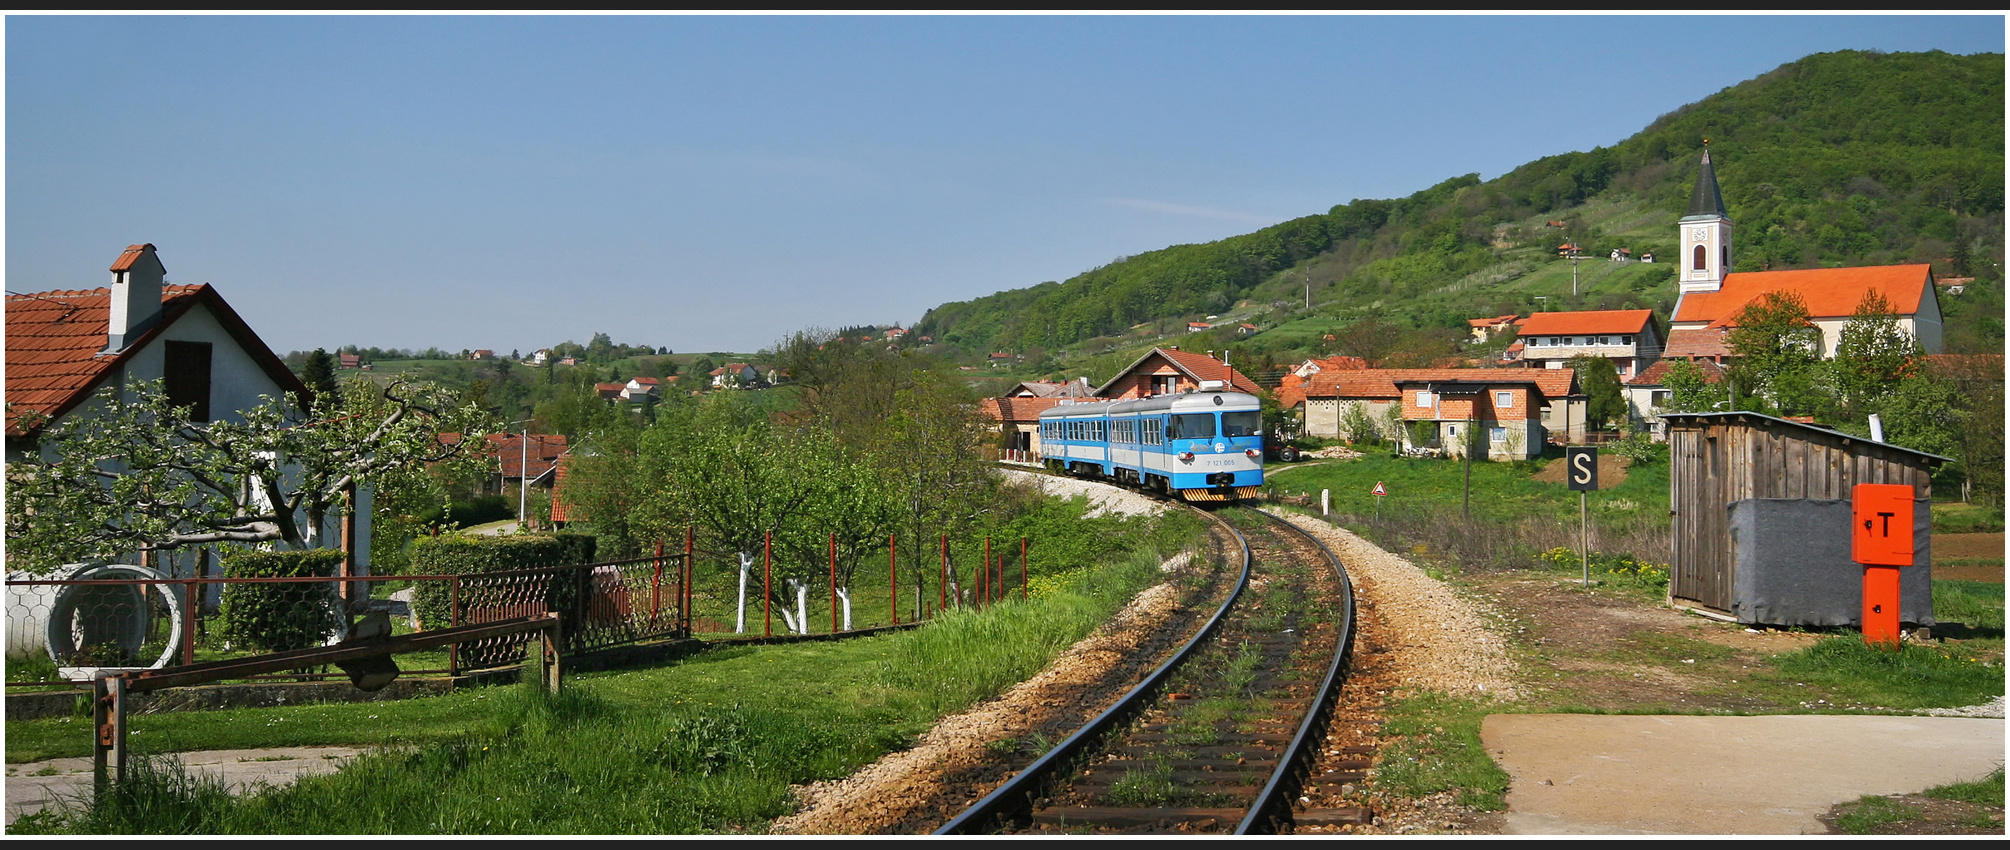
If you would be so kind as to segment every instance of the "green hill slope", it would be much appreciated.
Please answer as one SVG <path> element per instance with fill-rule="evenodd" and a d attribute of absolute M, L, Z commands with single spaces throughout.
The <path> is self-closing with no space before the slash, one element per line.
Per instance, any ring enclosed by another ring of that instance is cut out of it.
<path fill-rule="evenodd" d="M 914 329 L 972 357 L 993 351 L 1069 352 L 1069 361 L 1113 359 L 1205 316 L 1256 324 L 1263 332 L 1247 340 L 1228 330 L 1208 331 L 1192 348 L 1227 348 L 1232 342 L 1261 361 L 1335 347 L 1324 336 L 1370 315 L 1402 327 L 1462 334 L 1465 318 L 1538 309 L 1658 307 L 1664 316 L 1674 297 L 1673 264 L 1610 263 L 1604 259 L 1616 247 L 1673 258 L 1675 223 L 1686 203 L 1703 139 L 1708 138 L 1738 238 L 1737 270 L 1931 261 L 1939 275 L 1976 274 L 1979 308 L 1950 304 L 1949 343 L 2000 350 L 2004 187 L 2004 56 L 1843 52 L 1811 56 L 1672 112 L 1618 145 L 1538 159 L 1491 181 L 1459 176 L 1404 198 L 1353 201 L 1326 212 L 1210 243 L 1174 246 L 1121 260 L 1069 279 L 936 307 Z M 1557 258 L 1556 247 L 1569 241 L 1593 258 L 1573 265 Z"/>

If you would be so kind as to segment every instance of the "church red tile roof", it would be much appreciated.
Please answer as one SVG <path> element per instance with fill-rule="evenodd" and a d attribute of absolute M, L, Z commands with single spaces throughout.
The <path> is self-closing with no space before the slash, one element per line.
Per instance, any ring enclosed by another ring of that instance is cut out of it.
<path fill-rule="evenodd" d="M 1932 276 L 1928 264 L 1734 273 L 1727 276 L 1719 292 L 1690 292 L 1681 297 L 1674 323 L 1727 323 L 1747 305 L 1769 291 L 1795 294 L 1804 302 L 1811 317 L 1847 317 L 1853 315 L 1867 292 L 1880 292 L 1899 316 L 1918 313 Z"/>

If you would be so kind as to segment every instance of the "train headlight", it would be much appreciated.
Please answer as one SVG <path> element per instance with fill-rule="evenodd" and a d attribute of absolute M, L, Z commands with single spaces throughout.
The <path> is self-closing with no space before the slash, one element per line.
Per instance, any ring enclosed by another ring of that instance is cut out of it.
<path fill-rule="evenodd" d="M 1178 456 L 1181 461 L 1186 461 L 1191 462 L 1194 458 L 1194 453 L 1190 451 L 1180 452 Z"/>
<path fill-rule="evenodd" d="M 1245 453 L 1249 458 L 1254 459 L 1259 457 L 1259 451 L 1255 449 L 1246 449 Z"/>

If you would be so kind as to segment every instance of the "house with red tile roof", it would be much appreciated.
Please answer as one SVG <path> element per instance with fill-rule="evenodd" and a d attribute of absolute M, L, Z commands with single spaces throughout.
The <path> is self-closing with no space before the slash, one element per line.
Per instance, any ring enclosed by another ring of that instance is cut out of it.
<path fill-rule="evenodd" d="M 1500 316 L 1467 320 L 1472 338 L 1477 342 L 1484 342 L 1494 335 L 1514 327 L 1517 323 L 1518 315 L 1513 313 Z"/>
<path fill-rule="evenodd" d="M 980 414 L 997 423 L 1001 446 L 1009 451 L 1017 451 L 1024 457 L 1035 456 L 1041 449 L 1039 430 L 1039 414 L 1061 403 L 1064 397 L 1007 396 L 980 400 L 978 410 Z"/>
<path fill-rule="evenodd" d="M 11 294 L 6 297 L 6 452 L 16 458 L 43 429 L 88 407 L 87 401 L 100 387 L 138 380 L 163 380 L 170 399 L 190 407 L 196 421 L 237 419 L 239 411 L 257 408 L 266 397 L 288 398 L 307 389 L 211 285 L 167 285 L 165 271 L 152 244 L 130 245 L 110 268 L 110 287 Z"/>
<path fill-rule="evenodd" d="M 519 482 L 528 480 L 529 486 L 550 489 L 556 484 L 556 472 L 559 461 L 568 451 L 567 437 L 556 434 L 490 434 L 485 436 L 485 454 L 498 462 L 498 473 L 491 478 L 485 493 L 514 493 Z"/>
<path fill-rule="evenodd" d="M 1304 401 L 1304 390 L 1314 376 L 1324 371 L 1340 369 L 1349 370 L 1367 369 L 1368 365 L 1364 358 L 1352 356 L 1336 355 L 1331 357 L 1310 359 L 1289 371 L 1281 380 L 1276 396 L 1281 408 L 1288 410 L 1296 407 Z"/>
<path fill-rule="evenodd" d="M 1139 398 L 1198 390 L 1201 382 L 1221 380 L 1236 391 L 1255 394 L 1260 391 L 1256 383 L 1224 362 L 1206 354 L 1182 351 L 1177 347 L 1153 348 L 1095 390 L 1098 398 L 1117 399 Z"/>
<path fill-rule="evenodd" d="M 1505 426 L 1518 429 L 1524 441 L 1523 449 L 1538 453 L 1545 440 L 1581 440 L 1585 429 L 1585 400 L 1573 370 L 1494 369 L 1447 368 L 1443 369 L 1387 369 L 1327 370 L 1313 376 L 1303 389 L 1303 421 L 1306 435 L 1334 439 L 1357 439 L 1363 436 L 1343 432 L 1348 407 L 1360 406 L 1381 431 L 1392 410 L 1406 421 L 1434 421 L 1442 424 L 1478 411 L 1497 423 L 1504 415 L 1511 421 Z M 1500 398 L 1487 399 L 1484 404 L 1442 408 L 1430 399 L 1405 398 L 1405 386 L 1436 383 L 1484 387 L 1494 385 L 1512 395 L 1504 404 Z M 1382 432 L 1384 438 L 1401 436 Z"/>
<path fill-rule="evenodd" d="M 1630 310 L 1536 312 L 1520 323 L 1517 340 L 1523 346 L 1519 358 L 1530 368 L 1567 369 L 1569 359 L 1580 356 L 1604 357 L 1614 362 L 1622 379 L 1636 375 L 1661 355 L 1664 346 L 1649 309 Z"/>
<path fill-rule="evenodd" d="M 1622 390 L 1633 426 L 1646 428 L 1655 440 L 1665 440 L 1666 428 L 1659 415 L 1673 393 L 1665 384 L 1666 376 L 1676 363 L 1685 361 L 1681 358 L 1664 358 L 1656 361 L 1640 374 L 1622 383 Z M 1724 382 L 1725 374 L 1718 361 L 1708 359 L 1688 360 L 1702 371 L 1705 383 L 1716 384 Z"/>
<path fill-rule="evenodd" d="M 595 384 L 597 396 L 603 401 L 616 402 L 622 400 L 627 384 L 618 382 L 599 382 Z"/>
<path fill-rule="evenodd" d="M 90 289 L 63 289 L 7 294 L 5 312 L 5 455 L 9 464 L 36 454 L 53 455 L 57 447 L 37 442 L 47 430 L 72 419 L 93 416 L 95 394 L 105 387 L 128 387 L 137 381 L 160 381 L 170 401 L 187 409 L 195 422 L 242 422 L 242 413 L 277 398 L 289 403 L 308 390 L 211 285 L 168 285 L 165 269 L 152 243 L 128 246 L 110 267 L 110 286 Z M 193 575 L 202 565 L 218 563 L 204 547 L 188 547 L 172 553 L 157 553 L 154 565 L 177 575 Z M 356 492 L 357 514 L 348 530 L 358 540 L 369 540 L 371 491 L 366 486 Z M 345 540 L 342 517 L 330 516 L 321 532 L 323 541 Z M 354 573 L 368 574 L 368 545 L 350 546 Z"/>
<path fill-rule="evenodd" d="M 1552 407 L 1552 399 L 1543 392 L 1546 386 L 1558 391 L 1569 384 L 1547 370 L 1513 369 L 1437 370 L 1446 374 L 1401 376 L 1390 381 L 1398 388 L 1403 420 L 1407 423 L 1430 423 L 1432 435 L 1424 447 L 1441 448 L 1451 456 L 1463 456 L 1470 450 L 1482 451 L 1492 460 L 1521 460 L 1540 456 L 1550 436 L 1543 424 L 1544 412 Z M 1401 440 L 1411 448 L 1415 436 L 1407 426 Z"/>
<path fill-rule="evenodd" d="M 623 387 L 619 394 L 620 399 L 635 403 L 642 403 L 645 398 L 661 399 L 663 381 L 656 378 L 643 376 L 639 376 L 629 380 Z"/>

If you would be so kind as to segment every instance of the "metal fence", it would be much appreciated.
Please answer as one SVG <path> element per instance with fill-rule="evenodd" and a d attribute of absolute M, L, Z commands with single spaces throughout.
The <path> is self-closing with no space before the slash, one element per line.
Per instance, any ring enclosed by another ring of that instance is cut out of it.
<path fill-rule="evenodd" d="M 635 641 L 689 634 L 689 560 L 681 553 L 600 563 L 534 568 L 482 574 L 311 578 L 167 578 L 147 568 L 111 565 L 76 571 L 72 578 L 7 580 L 6 639 L 8 656 L 28 663 L 9 663 L 9 685 L 89 680 L 100 670 L 183 665 L 323 646 L 344 638 L 351 616 L 380 612 L 417 630 L 495 622 L 550 612 L 562 615 L 564 653 L 576 654 Z M 453 646 L 428 669 L 406 672 L 456 675 L 463 671 L 519 663 L 530 635 L 513 635 Z M 385 594 L 386 586 L 410 587 L 409 593 Z"/>

